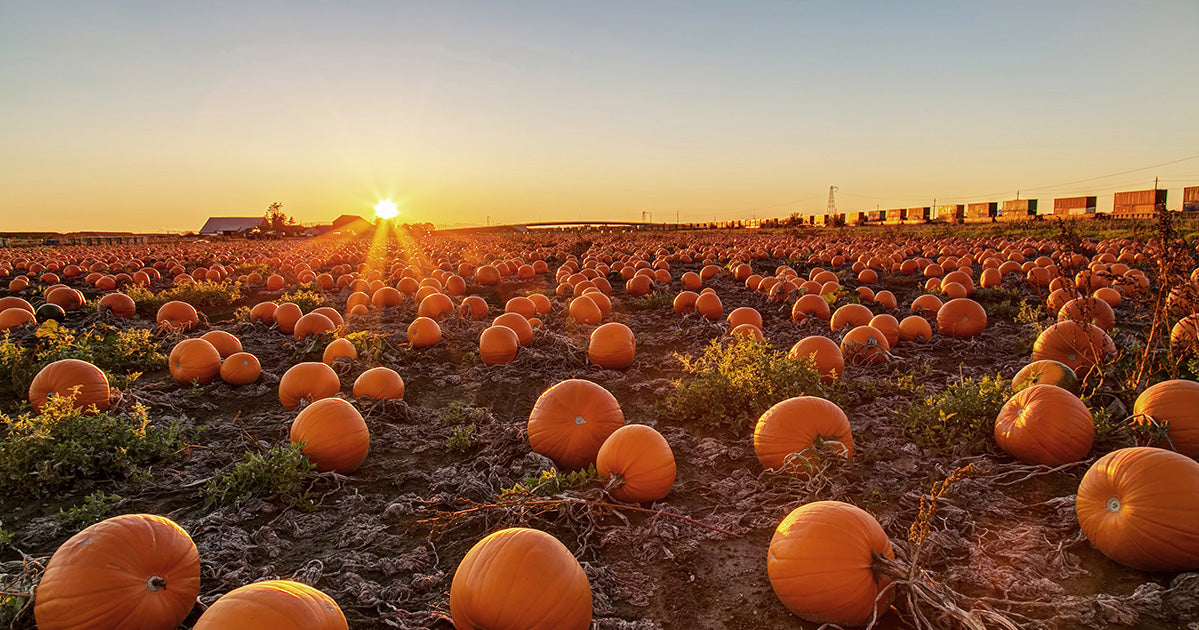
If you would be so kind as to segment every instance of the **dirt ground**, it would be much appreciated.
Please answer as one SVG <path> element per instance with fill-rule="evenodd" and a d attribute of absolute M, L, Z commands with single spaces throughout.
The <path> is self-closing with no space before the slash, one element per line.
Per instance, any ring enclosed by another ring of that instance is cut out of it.
<path fill-rule="evenodd" d="M 250 449 L 286 443 L 292 417 L 277 401 L 278 377 L 296 360 L 297 342 L 261 324 L 220 321 L 209 325 L 235 334 L 264 367 L 261 381 L 241 388 L 215 382 L 195 391 L 175 384 L 165 370 L 145 375 L 122 394 L 121 411 L 138 401 L 148 404 L 155 422 L 177 421 L 203 431 L 192 449 L 152 469 L 153 482 L 138 485 L 91 481 L 48 501 L 27 505 L 0 496 L 3 521 L 18 536 L 0 558 L 10 572 L 24 553 L 43 562 L 70 535 L 53 515 L 98 488 L 122 496 L 113 513 L 151 512 L 172 518 L 191 534 L 202 557 L 202 604 L 241 585 L 268 578 L 292 578 L 316 586 L 337 600 L 353 628 L 450 628 L 448 594 L 455 567 L 469 547 L 492 530 L 517 524 L 541 528 L 560 538 L 582 562 L 594 593 L 594 627 L 607 630 L 816 628 L 788 611 L 773 594 L 764 565 L 774 527 L 790 510 L 812 500 L 844 500 L 873 512 L 895 545 L 901 563 L 917 562 L 929 580 L 958 594 L 963 605 L 1003 611 L 1022 628 L 1199 628 L 1199 574 L 1148 574 L 1125 568 L 1105 558 L 1081 536 L 1073 510 L 1073 493 L 1092 459 L 1055 470 L 1026 466 L 999 452 L 970 457 L 918 447 L 894 423 L 895 411 L 914 402 L 888 393 L 846 406 L 858 454 L 815 484 L 764 471 L 754 455 L 751 436 L 669 423 L 656 407 L 685 375 L 672 353 L 698 354 L 727 327 L 663 307 L 628 311 L 622 282 L 613 281 L 615 310 L 606 321 L 623 321 L 637 333 L 637 360 L 623 372 L 593 367 L 585 357 L 590 328 L 568 321 L 561 297 L 530 345 L 509 366 L 485 366 L 472 357 L 485 321 L 445 319 L 441 344 L 414 352 L 403 343 L 414 305 L 351 319 L 349 328 L 389 334 L 382 364 L 397 370 L 407 384 L 404 402 L 355 401 L 372 431 L 370 456 L 352 476 L 324 475 L 313 484 L 319 508 L 309 513 L 271 501 L 249 500 L 235 507 L 205 508 L 198 494 L 204 482 Z M 590 379 L 619 399 L 628 423 L 650 424 L 669 440 L 679 469 L 671 494 L 649 507 L 653 514 L 592 505 L 610 501 L 598 486 L 572 493 L 573 503 L 536 504 L 509 510 L 484 508 L 455 516 L 454 511 L 492 503 L 500 491 L 552 465 L 529 449 L 525 429 L 531 407 L 543 390 L 568 377 Z M 845 379 L 874 383 L 919 370 L 933 390 L 965 377 L 1012 376 L 1027 360 L 1012 351 L 1025 331 L 1010 319 L 998 319 L 978 338 L 899 345 L 890 363 L 875 367 L 848 366 Z M 813 333 L 833 336 L 824 322 L 793 323 L 787 305 L 773 305 L 731 279 L 714 280 L 727 312 L 742 305 L 762 311 L 766 338 L 780 350 Z M 917 559 L 905 541 L 931 486 L 969 463 L 984 474 L 956 482 L 939 501 Z M 437 420 L 453 400 L 477 409 L 481 441 L 466 453 L 447 453 L 449 430 Z M 553 293 L 550 277 L 482 291 L 497 314 L 507 297 L 535 289 Z M 912 612 L 903 597 L 878 628 L 910 627 Z M 919 289 L 914 281 L 887 285 L 898 297 L 900 320 Z M 375 364 L 340 359 L 344 397 L 357 375 Z M 771 273 L 781 260 L 756 260 L 755 272 Z M 247 297 L 248 304 L 278 296 L 263 292 Z M 344 307 L 345 290 L 332 300 Z M 17 627 L 33 627 L 28 614 Z M 696 263 L 672 271 L 700 270 Z M 176 340 L 163 338 L 164 353 Z"/>

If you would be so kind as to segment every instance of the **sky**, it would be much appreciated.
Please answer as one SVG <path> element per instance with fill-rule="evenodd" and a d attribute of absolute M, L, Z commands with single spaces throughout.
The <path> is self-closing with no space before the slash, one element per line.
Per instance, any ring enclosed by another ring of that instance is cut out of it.
<path fill-rule="evenodd" d="M 1173 208 L 1181 206 L 1182 187 L 1199 185 L 1199 45 L 1199 1 L 1148 2 L 1063 0 L 707 2 L 703 1 L 311 2 L 73 2 L 0 0 L 0 231 L 198 230 L 208 216 L 258 216 L 274 201 L 300 222 L 328 222 L 343 212 L 371 217 L 374 204 L 388 197 L 400 204 L 401 220 L 448 226 L 576 220 L 710 221 L 824 212 L 833 184 L 839 211 L 1039 198 L 1043 210 L 1056 196 L 1097 195 L 1100 209 L 1110 209 L 1114 191 L 1148 189 L 1158 176 Z"/>

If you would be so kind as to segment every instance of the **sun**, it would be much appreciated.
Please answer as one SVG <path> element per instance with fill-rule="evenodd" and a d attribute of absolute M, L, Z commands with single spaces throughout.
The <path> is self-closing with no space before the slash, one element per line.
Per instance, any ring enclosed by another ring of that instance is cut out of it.
<path fill-rule="evenodd" d="M 379 219 L 391 219 L 399 215 L 399 210 L 396 204 L 388 198 L 377 203 L 374 207 L 375 216 Z"/>

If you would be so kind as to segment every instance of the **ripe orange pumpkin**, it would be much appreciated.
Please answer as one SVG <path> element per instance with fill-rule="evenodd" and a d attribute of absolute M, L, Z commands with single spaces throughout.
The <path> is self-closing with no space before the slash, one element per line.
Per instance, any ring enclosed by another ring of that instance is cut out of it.
<path fill-rule="evenodd" d="M 635 354 L 636 342 L 633 332 L 624 323 L 611 322 L 598 327 L 591 333 L 588 350 L 589 360 L 595 365 L 609 369 L 624 369 L 632 363 Z"/>
<path fill-rule="evenodd" d="M 322 591 L 302 583 L 289 580 L 269 580 L 239 587 L 222 596 L 206 610 L 196 623 L 193 630 L 270 630 L 275 629 L 308 630 L 348 630 L 348 625 L 343 613 L 335 601 Z"/>
<path fill-rule="evenodd" d="M 607 489 L 613 497 L 623 502 L 640 503 L 660 500 L 668 494 L 676 478 L 676 463 L 668 442 L 657 430 L 645 425 L 636 424 L 622 426 L 615 431 L 603 442 L 596 458 L 596 471 L 607 482 Z"/>
<path fill-rule="evenodd" d="M 186 531 L 168 518 L 145 514 L 126 514 L 95 523 L 69 538 L 53 554 L 39 583 L 34 606 L 34 615 L 38 628 L 44 630 L 114 630 L 128 628 L 152 630 L 173 630 L 185 619 L 193 607 L 200 590 L 201 568 L 197 549 Z"/>
<path fill-rule="evenodd" d="M 505 305 L 505 312 L 514 312 L 522 315 L 527 318 L 532 318 L 536 316 L 538 312 L 535 303 L 528 297 L 520 296 L 516 296 L 509 299 Z"/>
<path fill-rule="evenodd" d="M 829 321 L 831 317 L 831 310 L 829 304 L 820 295 L 814 293 L 801 296 L 794 304 L 792 308 L 792 322 L 801 323 L 810 316 L 823 321 Z"/>
<path fill-rule="evenodd" d="M 533 331 L 531 326 L 526 318 L 516 313 L 505 313 L 495 318 L 492 325 L 508 327 L 516 333 L 519 342 L 521 346 L 528 346 L 533 341 Z"/>
<path fill-rule="evenodd" d="M 98 302 L 98 308 L 100 312 L 108 311 L 114 316 L 120 318 L 133 318 L 136 314 L 136 304 L 132 298 L 123 293 L 109 293 L 100 298 Z"/>
<path fill-rule="evenodd" d="M 1080 385 L 1074 372 L 1070 367 L 1054 360 L 1041 360 L 1032 362 L 1022 368 L 1012 380 L 1012 388 L 1014 392 L 1018 392 L 1032 385 L 1041 384 L 1055 385 L 1069 391 L 1077 396 L 1081 391 Z"/>
<path fill-rule="evenodd" d="M 19 308 L 27 311 L 32 314 L 36 311 L 31 304 L 25 299 L 15 296 L 4 296 L 0 298 L 0 312 L 1 312 L 10 308 Z"/>
<path fill-rule="evenodd" d="M 482 298 L 478 296 L 468 296 L 464 298 L 459 306 L 459 313 L 462 317 L 473 318 L 484 318 L 488 315 L 489 307 L 486 301 Z"/>
<path fill-rule="evenodd" d="M 280 380 L 278 393 L 281 404 L 288 410 L 294 410 L 298 408 L 300 400 L 305 399 L 312 402 L 337 395 L 340 390 L 340 383 L 337 373 L 329 366 L 321 362 L 302 362 L 288 369 Z"/>
<path fill-rule="evenodd" d="M 570 551 L 557 539 L 542 531 L 525 528 L 509 528 L 492 533 L 475 544 L 465 555 L 455 571 L 450 588 L 450 612 L 456 629 L 586 630 L 591 627 L 593 599 L 586 573 Z"/>
<path fill-rule="evenodd" d="M 1131 447 L 1108 453 L 1095 462 L 1083 477 L 1076 494 L 1076 513 L 1081 530 L 1096 548 L 1117 562 L 1142 571 L 1185 571 L 1199 569 L 1199 463 L 1185 455 L 1154 447 Z"/>
<path fill-rule="evenodd" d="M 376 367 L 362 373 L 355 381 L 353 388 L 353 397 L 366 396 L 377 399 L 403 399 L 405 387 L 402 377 L 395 371 L 386 367 Z"/>
<path fill-rule="evenodd" d="M 1196 355 L 1199 350 L 1199 316 L 1189 315 L 1178 321 L 1172 328 L 1170 338 L 1170 355 L 1176 359 L 1185 360 Z"/>
<path fill-rule="evenodd" d="M 605 439 L 624 424 L 624 416 L 618 402 L 612 394 L 598 384 L 583 379 L 570 379 L 555 384 L 543 392 L 534 405 L 528 421 L 528 438 L 533 451 L 552 459 L 562 469 L 583 469 L 594 463 L 599 450 Z"/>
<path fill-rule="evenodd" d="M 518 336 L 510 327 L 501 325 L 493 325 L 484 330 L 480 335 L 479 342 L 480 358 L 485 365 L 505 365 L 514 360 L 520 345 Z"/>
<path fill-rule="evenodd" d="M 168 356 L 169 370 L 173 378 L 180 384 L 190 384 L 194 382 L 201 384 L 206 384 L 216 379 L 220 374 L 221 359 L 219 351 L 209 342 L 201 338 L 195 338 L 184 340 L 175 345 Z"/>
<path fill-rule="evenodd" d="M 1155 422 L 1161 424 L 1168 424 L 1167 439 L 1150 445 L 1162 448 L 1171 449 L 1193 458 L 1199 457 L 1199 383 L 1186 380 L 1168 380 L 1156 384 L 1143 391 L 1135 401 L 1133 413 L 1139 423 Z"/>
<path fill-rule="evenodd" d="M 245 385 L 257 381 L 261 374 L 261 366 L 259 360 L 252 354 L 245 352 L 237 352 L 224 359 L 220 367 L 220 379 L 229 385 Z"/>
<path fill-rule="evenodd" d="M 860 508 L 837 501 L 820 501 L 806 504 L 795 509 L 780 522 L 770 543 L 767 559 L 767 571 L 773 589 L 783 604 L 795 614 L 813 623 L 831 623 L 846 626 L 863 626 L 877 613 L 881 617 L 888 609 L 891 597 L 878 598 L 891 579 L 877 576 L 872 568 L 874 554 L 894 558 L 889 539 L 875 518 Z"/>
<path fill-rule="evenodd" d="M 843 337 L 840 348 L 843 356 L 847 362 L 859 365 L 873 365 L 885 362 L 889 354 L 890 346 L 884 334 L 880 331 L 868 325 L 863 325 L 852 329 Z"/>
<path fill-rule="evenodd" d="M 534 293 L 527 296 L 534 304 L 537 314 L 544 315 L 548 314 L 552 312 L 552 303 L 546 295 L 538 293 Z"/>
<path fill-rule="evenodd" d="M 450 296 L 443 293 L 436 292 L 430 294 L 422 299 L 419 304 L 417 314 L 421 316 L 436 320 L 441 318 L 446 315 L 454 312 L 454 305 Z"/>
<path fill-rule="evenodd" d="M 1058 313 L 1058 321 L 1072 320 L 1091 323 L 1106 331 L 1110 331 L 1115 326 L 1115 314 L 1111 306 L 1103 300 L 1093 297 L 1077 297 L 1064 304 Z"/>
<path fill-rule="evenodd" d="M 357 359 L 357 350 L 353 343 L 344 338 L 338 338 L 329 343 L 322 352 L 322 363 L 331 365 L 340 358 Z"/>
<path fill-rule="evenodd" d="M 763 326 L 763 319 L 760 313 L 755 309 L 751 307 L 738 307 L 731 312 L 728 316 L 727 321 L 730 328 L 734 328 L 742 324 L 750 324 L 761 330 Z"/>
<path fill-rule="evenodd" d="M 157 312 L 156 321 L 159 327 L 179 332 L 185 332 L 195 327 L 199 321 L 197 310 L 189 304 L 181 301 L 169 301 L 161 306 Z"/>
<path fill-rule="evenodd" d="M 939 332 L 946 337 L 965 338 L 973 337 L 982 333 L 987 323 L 987 315 L 984 307 L 974 300 L 964 297 L 959 297 L 944 303 L 938 311 L 936 316 Z"/>
<path fill-rule="evenodd" d="M 1001 409 L 995 421 L 994 434 L 996 441 L 1005 452 L 1028 463 L 1055 466 L 1082 460 L 1089 453 L 1093 445 L 1095 430 L 1092 414 L 1077 396 L 1062 388 L 1047 384 L 1030 386 L 1016 393 Z"/>
<path fill-rule="evenodd" d="M 717 321 L 722 317 L 723 311 L 723 305 L 718 295 L 714 292 L 706 292 L 700 294 L 697 298 L 695 304 L 695 311 L 699 313 L 702 317 L 711 321 Z"/>
<path fill-rule="evenodd" d="M 939 311 L 943 305 L 942 301 L 934 295 L 928 294 L 923 294 L 915 298 L 911 306 L 911 311 L 916 315 L 929 319 L 933 319 Z"/>
<path fill-rule="evenodd" d="M 414 319 L 407 328 L 407 338 L 412 348 L 424 348 L 433 346 L 440 342 L 442 338 L 442 332 L 438 323 L 433 318 L 421 316 Z"/>
<path fill-rule="evenodd" d="M 755 427 L 753 440 L 755 452 L 763 467 L 769 469 L 780 469 L 784 467 L 789 456 L 814 447 L 817 442 L 838 441 L 844 446 L 846 459 L 852 457 L 854 447 L 849 422 L 843 411 L 835 404 L 823 398 L 812 396 L 799 396 L 779 402 L 762 414 Z"/>
<path fill-rule="evenodd" d="M 884 313 L 873 317 L 867 324 L 883 333 L 888 342 L 889 346 L 893 347 L 900 341 L 900 322 L 892 315 Z"/>
<path fill-rule="evenodd" d="M 335 333 L 338 327 L 330 318 L 323 314 L 314 312 L 311 312 L 302 316 L 295 324 L 293 330 L 295 340 L 299 341 L 309 336 L 327 333 Z"/>
<path fill-rule="evenodd" d="M 77 409 L 86 409 L 94 405 L 99 412 L 109 408 L 110 388 L 106 377 L 101 369 L 88 362 L 76 359 L 63 359 L 48 364 L 41 369 L 31 382 L 29 389 L 29 402 L 38 412 L 42 409 L 51 394 L 58 396 L 74 396 L 73 406 Z"/>
<path fill-rule="evenodd" d="M 273 312 L 274 321 L 280 332 L 287 334 L 293 334 L 299 321 L 303 316 L 301 309 L 297 304 L 290 302 L 285 302 L 278 305 Z"/>
<path fill-rule="evenodd" d="M 931 338 L 932 330 L 928 320 L 923 317 L 916 315 L 911 315 L 903 319 L 899 324 L 899 339 L 902 341 L 927 341 Z"/>
<path fill-rule="evenodd" d="M 211 344 L 216 348 L 219 354 L 222 359 L 242 351 L 242 346 L 240 340 L 230 333 L 220 330 L 213 330 L 204 334 L 200 337 Z"/>
<path fill-rule="evenodd" d="M 35 314 L 22 308 L 7 308 L 0 312 L 0 331 L 6 331 L 19 326 L 36 321 Z"/>
<path fill-rule="evenodd" d="M 846 328 L 851 328 L 868 325 L 873 315 L 869 308 L 861 304 L 852 304 L 844 304 L 833 313 L 830 323 L 831 330 L 836 331 Z"/>
<path fill-rule="evenodd" d="M 695 303 L 699 295 L 693 291 L 686 290 L 680 292 L 675 298 L 672 303 L 673 311 L 677 314 L 686 314 L 695 311 Z"/>
<path fill-rule="evenodd" d="M 599 307 L 592 298 L 587 295 L 582 295 L 572 299 L 569 304 L 568 309 L 571 319 L 581 324 L 594 325 L 599 324 L 602 320 L 602 312 Z"/>
<path fill-rule="evenodd" d="M 1031 356 L 1032 360 L 1051 359 L 1069 366 L 1079 375 L 1084 375 L 1093 368 L 1102 366 L 1116 351 L 1115 344 L 1103 330 L 1089 323 L 1068 320 L 1056 323 L 1041 333 L 1035 342 Z"/>
<path fill-rule="evenodd" d="M 352 404 L 340 398 L 328 397 L 315 401 L 299 413 L 292 423 L 290 430 L 290 441 L 294 444 L 303 443 L 302 451 L 320 472 L 333 471 L 346 474 L 356 471 L 369 452 L 370 437 L 366 424 L 361 415 Z"/>
<path fill-rule="evenodd" d="M 831 383 L 840 377 L 844 369 L 844 358 L 836 342 L 819 334 L 805 338 L 796 343 L 790 350 L 788 354 L 789 358 L 800 360 L 806 357 L 812 357 L 816 370 L 821 376 L 821 380 L 826 383 Z"/>

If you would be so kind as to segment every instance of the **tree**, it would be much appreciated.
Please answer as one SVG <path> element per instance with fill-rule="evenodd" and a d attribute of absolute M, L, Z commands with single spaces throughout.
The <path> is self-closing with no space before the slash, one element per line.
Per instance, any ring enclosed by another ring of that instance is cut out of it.
<path fill-rule="evenodd" d="M 269 205 L 264 218 L 272 231 L 282 231 L 287 226 L 295 226 L 295 220 L 282 211 L 283 204 L 280 202 L 274 202 Z"/>

